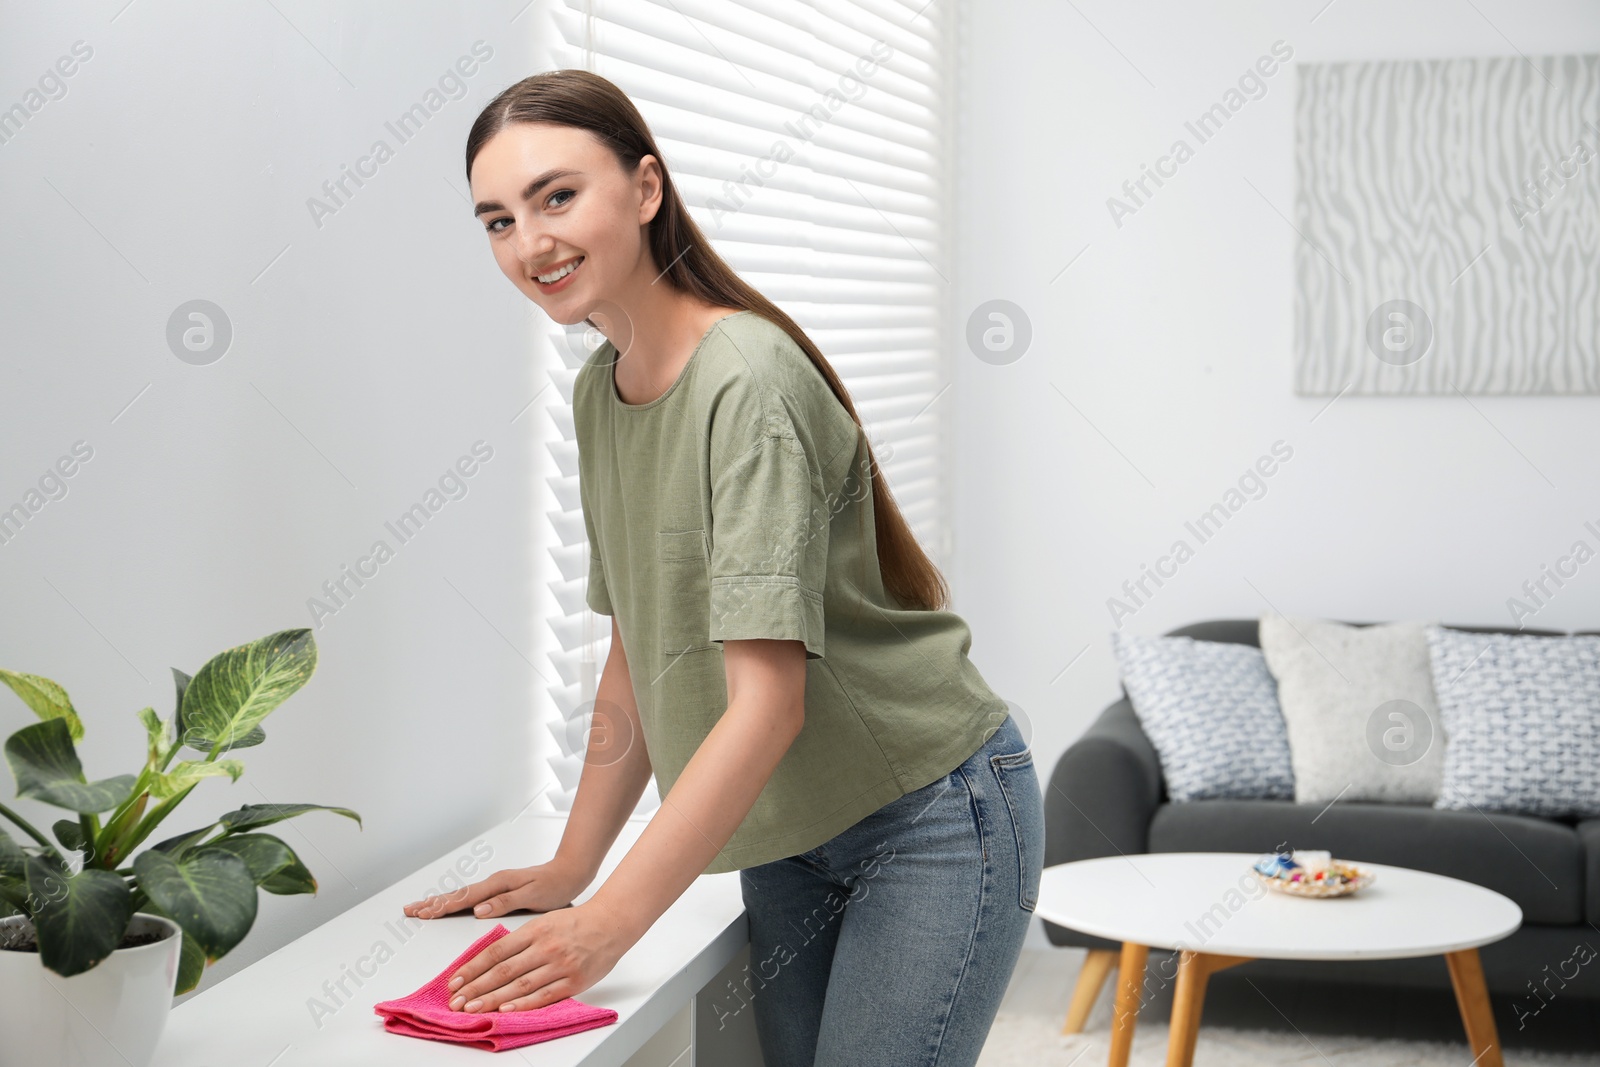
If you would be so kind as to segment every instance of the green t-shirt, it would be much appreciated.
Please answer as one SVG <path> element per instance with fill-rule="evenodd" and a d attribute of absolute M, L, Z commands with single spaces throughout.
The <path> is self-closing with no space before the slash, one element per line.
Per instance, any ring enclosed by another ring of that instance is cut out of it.
<path fill-rule="evenodd" d="M 670 389 L 648 404 L 626 405 L 617 394 L 612 373 L 617 351 L 608 340 L 581 367 L 572 389 L 581 501 L 591 551 L 586 603 L 599 614 L 615 614 L 656 780 L 664 796 L 728 705 L 722 640 L 764 638 L 803 640 L 807 659 L 804 726 L 732 838 L 704 872 L 721 874 L 814 849 L 885 804 L 946 775 L 979 748 L 1009 711 L 968 657 L 971 630 L 953 611 L 906 610 L 883 588 L 876 551 L 867 439 L 805 353 L 779 326 L 755 312 L 739 311 L 713 324 Z"/>

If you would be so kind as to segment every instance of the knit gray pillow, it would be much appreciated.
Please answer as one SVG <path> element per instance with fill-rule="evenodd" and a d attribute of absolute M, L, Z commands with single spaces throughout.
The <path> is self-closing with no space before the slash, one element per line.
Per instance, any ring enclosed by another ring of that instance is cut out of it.
<path fill-rule="evenodd" d="M 1446 744 L 1434 690 L 1426 630 L 1437 622 L 1399 622 L 1358 627 L 1331 620 L 1287 617 L 1268 612 L 1259 619 L 1259 641 L 1267 663 L 1277 682 L 1279 703 L 1288 733 L 1298 803 L 1326 804 L 1339 800 L 1433 804 L 1439 793 Z"/>

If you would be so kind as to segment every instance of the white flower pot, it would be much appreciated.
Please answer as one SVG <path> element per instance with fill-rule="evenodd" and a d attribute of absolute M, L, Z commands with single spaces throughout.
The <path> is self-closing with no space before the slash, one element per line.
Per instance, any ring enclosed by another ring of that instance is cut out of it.
<path fill-rule="evenodd" d="M 171 1009 L 181 947 L 181 929 L 170 919 L 142 912 L 132 916 L 129 933 L 163 933 L 163 941 L 117 950 L 91 970 L 65 978 L 44 967 L 38 953 L 0 950 L 0 1067 L 148 1067 Z M 0 919 L 0 927 L 32 926 L 23 915 Z"/>

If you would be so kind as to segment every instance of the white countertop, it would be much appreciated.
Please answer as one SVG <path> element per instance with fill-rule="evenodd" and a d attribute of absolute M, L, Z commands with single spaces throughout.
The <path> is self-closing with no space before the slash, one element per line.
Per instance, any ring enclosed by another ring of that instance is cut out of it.
<path fill-rule="evenodd" d="M 1435 955 L 1480 946 L 1514 933 L 1523 920 L 1519 906 L 1500 893 L 1465 881 L 1411 869 L 1338 857 L 1375 872 L 1373 883 L 1344 897 L 1322 899 L 1302 898 L 1272 891 L 1255 883 L 1249 869 L 1259 853 L 1148 853 L 1112 856 L 1051 866 L 1043 872 L 1036 914 L 1052 922 L 1106 938 L 1154 947 L 1257 958 L 1329 960 L 1376 959 Z"/>
<path fill-rule="evenodd" d="M 372 1004 L 410 994 L 436 975 L 498 921 L 513 930 L 536 915 L 526 912 L 482 920 L 466 913 L 429 920 L 409 920 L 401 906 L 434 890 L 447 870 L 465 857 L 474 882 L 498 869 L 535 863 L 555 853 L 567 815 L 532 812 L 498 825 L 173 1009 L 151 1067 L 301 1067 L 383 1063 L 387 1067 L 487 1063 L 485 1050 L 387 1033 Z M 521 1059 L 555 1067 L 619 1067 L 748 944 L 748 926 L 736 871 L 699 877 L 605 978 L 575 997 L 582 1002 L 618 1011 L 616 1023 L 511 1051 Z M 593 883 L 576 901 L 588 900 L 647 825 L 629 820 Z M 343 978 L 348 998 L 323 986 Z M 486 844 L 493 849 L 491 862 L 482 862 Z"/>

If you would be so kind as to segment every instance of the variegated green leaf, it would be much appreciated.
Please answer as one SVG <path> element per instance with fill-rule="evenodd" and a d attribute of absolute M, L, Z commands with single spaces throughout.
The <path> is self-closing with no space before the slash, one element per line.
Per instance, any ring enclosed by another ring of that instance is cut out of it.
<path fill-rule="evenodd" d="M 33 906 L 31 897 L 25 879 L 26 855 L 23 862 L 23 873 L 12 876 L 0 876 L 0 917 L 6 917 L 13 914 L 29 915 Z"/>
<path fill-rule="evenodd" d="M 361 817 L 351 809 L 313 804 L 264 804 L 260 805 L 247 805 L 221 816 L 220 821 L 228 829 L 235 832 L 266 826 L 310 811 L 321 810 L 331 811 L 353 819 L 361 824 Z"/>
<path fill-rule="evenodd" d="M 197 849 L 176 861 L 167 853 L 151 849 L 138 854 L 133 865 L 140 888 L 200 946 L 209 962 L 222 957 L 246 937 L 255 919 L 258 905 L 257 887 L 244 860 L 220 850 Z"/>
<path fill-rule="evenodd" d="M 240 834 L 223 837 L 196 850 L 197 854 L 214 848 L 236 855 L 245 862 L 255 883 L 259 885 L 277 873 L 298 862 L 298 858 L 290 847 L 279 838 L 268 834 Z"/>
<path fill-rule="evenodd" d="M 208 963 L 203 950 L 194 939 L 183 932 L 180 925 L 181 948 L 174 988 L 174 995 L 180 995 L 194 989 L 198 984 Z M 155 901 L 147 900 L 138 910 L 167 918 L 172 918 Z"/>
<path fill-rule="evenodd" d="M 171 668 L 176 686 L 175 735 L 178 743 L 187 745 L 200 751 L 209 751 L 213 748 L 212 742 L 195 731 L 186 728 L 182 718 L 183 696 L 191 679 L 189 675 L 175 668 Z M 264 731 L 260 726 L 256 726 L 243 737 L 234 741 L 226 750 L 238 749 L 256 746 L 264 742 L 266 738 Z"/>
<path fill-rule="evenodd" d="M 171 770 L 156 775 L 148 789 L 153 797 L 164 799 L 174 796 L 205 778 L 227 775 L 235 782 L 245 768 L 239 760 L 224 759 L 211 762 L 193 760 L 178 763 Z"/>
<path fill-rule="evenodd" d="M 0 878 L 15 878 L 19 879 L 24 877 L 26 855 L 21 848 L 4 830 L 0 830 Z"/>
<path fill-rule="evenodd" d="M 193 745 L 198 741 L 211 746 L 238 747 L 267 715 L 306 683 L 315 669 L 318 654 L 311 630 L 301 628 L 282 631 L 221 653 L 208 660 L 187 685 L 182 696 L 180 721 L 184 743 Z"/>
<path fill-rule="evenodd" d="M 157 765 L 164 759 L 171 744 L 167 723 L 162 720 L 152 707 L 145 707 L 139 711 L 138 716 L 147 730 L 147 757 L 152 766 Z"/>
<path fill-rule="evenodd" d="M 205 846 L 201 850 L 215 848 L 230 852 L 245 860 L 257 885 L 265 891 L 280 895 L 315 894 L 317 887 L 316 880 L 291 848 L 279 838 L 262 832 L 224 836 Z"/>
<path fill-rule="evenodd" d="M 0 669 L 0 682 L 4 682 L 43 720 L 58 718 L 67 722 L 71 738 L 75 741 L 83 738 L 84 728 L 64 688 L 52 680 L 39 676 Z"/>
<path fill-rule="evenodd" d="M 318 886 L 315 878 L 302 862 L 296 859 L 294 863 L 264 880 L 260 883 L 260 887 L 267 892 L 279 895 L 315 894 Z"/>
<path fill-rule="evenodd" d="M 174 709 L 175 720 L 181 724 L 181 714 L 184 692 L 192 679 L 190 675 L 176 668 L 170 668 L 174 678 L 176 695 Z"/>
<path fill-rule="evenodd" d="M 55 822 L 52 828 L 57 840 L 66 848 L 70 850 L 81 850 L 84 846 L 85 840 L 81 823 L 76 820 L 63 819 Z"/>
<path fill-rule="evenodd" d="M 218 824 L 214 822 L 205 827 L 168 838 L 150 847 L 172 855 L 174 859 L 178 858 L 189 848 L 197 843 L 216 828 Z"/>
<path fill-rule="evenodd" d="M 6 742 L 3 750 L 18 785 L 18 795 L 31 797 L 84 814 L 105 812 L 117 807 L 130 795 L 137 778 L 133 775 L 122 775 L 92 783 L 86 781 L 65 720 L 54 718 L 19 729 Z"/>
<path fill-rule="evenodd" d="M 87 971 L 111 954 L 121 940 L 133 913 L 132 892 L 123 878 L 107 870 L 89 869 L 71 875 L 53 860 L 42 856 L 27 857 L 27 881 L 30 898 L 35 904 L 32 918 L 37 934 L 42 964 L 66 978 Z"/>
<path fill-rule="evenodd" d="M 192 991 L 198 984 L 208 963 L 204 950 L 194 938 L 182 932 L 180 927 L 181 944 L 179 965 L 174 988 L 174 996 Z"/>
<path fill-rule="evenodd" d="M 252 747 L 262 744 L 267 739 L 263 729 L 258 724 L 242 737 L 223 747 L 223 751 L 230 751 Z M 213 747 L 211 741 L 191 731 L 185 739 L 185 744 L 200 751 L 209 752 Z"/>

